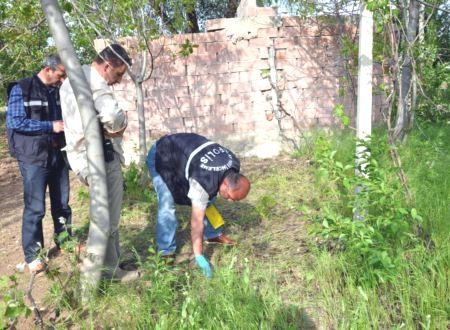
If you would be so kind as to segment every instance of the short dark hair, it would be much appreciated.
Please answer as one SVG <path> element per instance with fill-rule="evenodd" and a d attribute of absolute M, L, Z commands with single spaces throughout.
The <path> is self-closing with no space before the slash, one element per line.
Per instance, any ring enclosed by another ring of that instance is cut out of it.
<path fill-rule="evenodd" d="M 132 61 L 125 49 L 121 45 L 117 44 L 111 44 L 105 48 L 94 58 L 94 62 L 98 64 L 102 64 L 103 62 L 107 61 L 111 63 L 113 67 L 119 67 L 125 64 L 132 65 Z"/>
<path fill-rule="evenodd" d="M 227 178 L 229 185 L 229 186 L 231 189 L 232 190 L 236 190 L 240 188 L 240 186 L 239 181 L 245 176 L 235 171 L 230 171 L 226 174 L 225 178 Z"/>
<path fill-rule="evenodd" d="M 50 54 L 45 57 L 43 62 L 42 64 L 42 68 L 50 67 L 53 71 L 58 69 L 58 66 L 63 65 L 59 55 L 55 54 Z"/>

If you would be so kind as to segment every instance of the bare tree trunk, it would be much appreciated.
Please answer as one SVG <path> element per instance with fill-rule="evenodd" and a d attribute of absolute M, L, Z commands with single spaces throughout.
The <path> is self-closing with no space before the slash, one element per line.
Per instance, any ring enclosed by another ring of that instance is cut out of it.
<path fill-rule="evenodd" d="M 132 75 L 132 80 L 134 81 L 136 92 L 136 102 L 138 115 L 139 131 L 139 166 L 145 164 L 146 154 L 147 154 L 146 135 L 145 111 L 144 106 L 144 99 L 143 84 L 147 70 L 147 52 L 142 51 L 140 55 L 140 66 L 139 71 L 136 75 Z"/>
<path fill-rule="evenodd" d="M 198 20 L 197 15 L 195 9 L 192 10 L 194 11 L 187 13 L 187 16 L 188 26 L 185 32 L 186 33 L 198 33 L 200 30 L 198 24 Z"/>
<path fill-rule="evenodd" d="M 224 18 L 232 18 L 236 16 L 237 9 L 239 4 L 239 0 L 229 0 L 227 5 L 227 9 L 225 13 Z"/>
<path fill-rule="evenodd" d="M 412 88 L 412 75 L 413 71 L 412 64 L 412 50 L 413 44 L 417 35 L 417 32 L 419 20 L 419 2 L 416 0 L 410 0 L 408 14 L 408 22 L 406 34 L 406 39 L 407 45 L 401 71 L 399 86 L 399 95 L 396 124 L 394 130 L 394 136 L 395 140 L 404 140 L 406 136 L 408 125 L 410 125 L 411 102 Z"/>
<path fill-rule="evenodd" d="M 413 68 L 412 86 L 411 109 L 411 113 L 409 117 L 408 128 L 409 132 L 413 127 L 415 116 L 415 112 L 417 104 L 418 87 L 417 76 L 417 71 L 422 68 Z M 419 45 L 423 45 L 424 39 L 425 17 L 425 7 L 423 4 L 419 4 L 418 32 L 417 40 Z"/>
<path fill-rule="evenodd" d="M 88 239 L 88 252 L 93 245 L 98 254 L 90 254 L 83 260 L 82 277 L 81 282 L 83 299 L 87 300 L 98 284 L 105 256 L 109 230 L 109 211 L 106 174 L 101 134 L 90 88 L 75 52 L 57 0 L 41 0 L 41 5 L 47 19 L 50 30 L 67 73 L 76 98 L 82 121 L 86 141 L 88 166 L 92 182 L 89 188 L 90 194 L 90 223 Z M 100 228 L 108 228 L 106 232 Z"/>
<path fill-rule="evenodd" d="M 147 152 L 146 141 L 146 132 L 145 115 L 144 102 L 143 81 L 136 81 L 135 83 L 137 102 L 138 121 L 139 125 L 139 165 L 143 165 L 145 162 Z"/>

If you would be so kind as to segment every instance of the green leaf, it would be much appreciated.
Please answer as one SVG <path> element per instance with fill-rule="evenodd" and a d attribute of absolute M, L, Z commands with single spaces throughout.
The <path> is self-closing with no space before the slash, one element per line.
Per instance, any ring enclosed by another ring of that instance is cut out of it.
<path fill-rule="evenodd" d="M 260 73 L 262 78 L 264 79 L 269 77 L 270 73 L 270 69 L 261 69 L 261 73 Z"/>
<path fill-rule="evenodd" d="M 8 287 L 9 282 L 9 278 L 5 275 L 0 277 L 0 289 L 4 289 L 4 288 Z"/>

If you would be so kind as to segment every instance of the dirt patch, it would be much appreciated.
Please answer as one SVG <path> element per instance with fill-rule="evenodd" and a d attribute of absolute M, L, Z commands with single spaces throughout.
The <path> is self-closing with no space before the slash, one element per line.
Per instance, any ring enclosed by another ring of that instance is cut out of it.
<path fill-rule="evenodd" d="M 2 178 L 0 182 L 0 207 L 2 215 L 0 219 L 0 260 L 2 266 L 0 268 L 0 276 L 4 276 L 17 275 L 19 285 L 18 288 L 25 290 L 29 284 L 30 276 L 27 269 L 23 272 L 17 272 L 16 266 L 25 262 L 21 244 L 21 234 L 23 206 L 23 189 L 22 180 L 17 161 L 10 156 L 7 147 L 7 138 L 4 132 L 4 123 L 3 121 L 0 138 L 0 177 Z M 47 292 L 52 282 L 45 275 L 39 275 L 36 278 L 33 288 L 33 296 L 39 306 L 41 306 Z M 47 195 L 46 206 L 47 206 L 46 215 L 43 221 L 44 237 L 44 247 L 48 248 L 53 244 L 52 240 L 53 232 L 53 222 L 51 218 L 49 206 L 50 202 Z M 18 328 L 33 328 L 33 322 L 32 317 L 26 320 L 21 319 L 17 325 Z M 59 257 L 52 261 L 54 265 L 62 263 L 64 257 Z M 71 188 L 77 186 L 76 178 L 71 177 Z M 73 192 L 71 195 L 71 202 L 75 200 Z"/>

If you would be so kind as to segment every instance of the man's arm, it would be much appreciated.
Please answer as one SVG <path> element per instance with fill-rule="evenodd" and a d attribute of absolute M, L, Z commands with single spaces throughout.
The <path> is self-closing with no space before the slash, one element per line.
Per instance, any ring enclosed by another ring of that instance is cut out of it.
<path fill-rule="evenodd" d="M 23 103 L 23 99 L 22 90 L 19 85 L 15 85 L 12 89 L 9 98 L 8 102 L 7 117 L 7 126 L 9 129 L 13 129 L 20 132 L 31 133 L 35 133 L 37 134 L 47 132 L 53 132 L 57 133 L 63 131 L 63 125 L 62 121 L 57 121 L 53 122 L 49 121 L 43 121 L 28 119 L 25 110 Z"/>
<path fill-rule="evenodd" d="M 95 107 L 98 112 L 98 118 L 102 123 L 105 130 L 110 136 L 108 137 L 117 137 L 122 136 L 124 131 L 127 126 L 127 118 L 125 113 L 119 106 L 117 101 L 114 96 L 113 91 L 106 88 L 93 92 Z"/>
<path fill-rule="evenodd" d="M 191 215 L 191 237 L 194 255 L 198 256 L 203 254 L 203 243 L 202 245 L 203 239 L 204 225 L 203 220 L 205 216 L 205 210 L 204 210 L 193 205 Z"/>
<path fill-rule="evenodd" d="M 205 210 L 194 205 L 192 206 L 191 223 L 191 235 L 194 257 L 197 264 L 200 268 L 202 272 L 207 278 L 211 278 L 213 274 L 210 263 L 203 255 L 203 247 L 202 243 L 203 239 L 204 225 L 203 220 L 205 216 Z"/>

